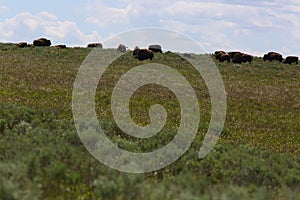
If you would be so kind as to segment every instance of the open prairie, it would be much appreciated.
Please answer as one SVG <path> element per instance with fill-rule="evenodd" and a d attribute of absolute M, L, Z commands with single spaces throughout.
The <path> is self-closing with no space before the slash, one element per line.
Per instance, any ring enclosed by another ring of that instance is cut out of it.
<path fill-rule="evenodd" d="M 223 131 L 213 151 L 203 159 L 198 159 L 198 152 L 210 122 L 210 97 L 205 83 L 198 72 L 185 60 L 174 52 L 154 53 L 154 60 L 141 61 L 134 59 L 131 52 L 127 52 L 110 65 L 99 82 L 95 99 L 98 118 L 108 137 L 120 147 L 129 151 L 142 152 L 154 150 L 163 146 L 172 140 L 180 122 L 180 106 L 175 95 L 166 88 L 153 84 L 145 85 L 136 91 L 130 101 L 131 115 L 136 124 L 147 125 L 150 121 L 148 114 L 150 106 L 158 103 L 164 106 L 168 114 L 167 122 L 161 132 L 151 139 L 135 139 L 126 135 L 118 128 L 113 119 L 110 107 L 113 88 L 122 75 L 137 65 L 148 63 L 160 63 L 178 70 L 191 84 L 199 100 L 201 119 L 197 135 L 190 149 L 178 160 L 169 166 L 155 172 L 143 174 L 128 174 L 119 172 L 102 164 L 90 155 L 81 142 L 73 123 L 72 112 L 72 89 L 78 71 L 82 63 L 91 50 L 87 48 L 75 48 L 59 49 L 51 47 L 18 48 L 13 44 L 0 44 L 0 199 L 163 199 L 298 199 L 300 194 L 300 65 L 288 65 L 276 62 L 266 62 L 256 56 L 251 63 L 235 64 L 215 61 L 223 79 L 227 95 L 227 116 Z"/>

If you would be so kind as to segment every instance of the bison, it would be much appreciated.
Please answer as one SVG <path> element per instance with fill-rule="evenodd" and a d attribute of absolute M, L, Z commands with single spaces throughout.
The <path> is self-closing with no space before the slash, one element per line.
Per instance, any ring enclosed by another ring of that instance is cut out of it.
<path fill-rule="evenodd" d="M 54 46 L 55 48 L 64 49 L 68 47 L 65 45 L 56 45 Z"/>
<path fill-rule="evenodd" d="M 134 58 L 136 56 L 138 51 L 140 50 L 139 46 L 136 46 L 134 49 L 133 54 Z"/>
<path fill-rule="evenodd" d="M 232 63 L 237 63 L 239 64 L 248 62 L 251 63 L 253 59 L 253 56 L 243 53 L 237 53 L 239 54 L 235 54 L 232 60 L 234 62 Z"/>
<path fill-rule="evenodd" d="M 126 51 L 126 46 L 123 44 L 119 44 L 119 47 L 118 45 L 117 50 L 123 53 L 127 52 Z"/>
<path fill-rule="evenodd" d="M 263 59 L 264 61 L 268 60 L 271 61 L 276 60 L 280 62 L 281 63 L 283 59 L 281 54 L 280 54 L 276 52 L 269 52 L 266 54 L 264 54 Z"/>
<path fill-rule="evenodd" d="M 242 52 L 236 51 L 231 51 L 233 52 L 228 52 L 228 54 L 229 54 L 231 59 L 233 59 L 233 58 L 236 54 L 240 54 Z"/>
<path fill-rule="evenodd" d="M 51 41 L 45 38 L 39 38 L 41 39 L 34 40 L 33 43 L 34 46 L 44 47 L 45 46 L 51 46 Z"/>
<path fill-rule="evenodd" d="M 148 49 L 152 51 L 153 52 L 157 52 L 162 53 L 162 49 L 161 45 L 160 45 L 154 44 L 156 45 L 149 45 Z"/>
<path fill-rule="evenodd" d="M 230 62 L 230 55 L 223 51 L 216 51 L 215 53 L 215 57 L 218 61 L 219 59 L 219 62 L 224 62 L 225 61 Z"/>
<path fill-rule="evenodd" d="M 136 49 L 133 51 L 133 55 L 135 59 L 136 58 L 141 61 L 149 59 L 152 60 L 154 56 L 153 52 L 151 50 L 145 49 Z"/>
<path fill-rule="evenodd" d="M 215 51 L 215 53 L 214 54 L 216 59 L 218 60 L 221 55 L 226 54 L 226 52 L 224 51 Z"/>
<path fill-rule="evenodd" d="M 25 42 L 21 42 L 16 45 L 16 46 L 20 48 L 23 48 L 28 46 L 29 45 Z"/>
<path fill-rule="evenodd" d="M 218 57 L 219 62 L 223 62 L 226 61 L 229 63 L 230 63 L 230 58 L 231 58 L 229 54 L 225 53 L 226 54 L 220 54 Z"/>
<path fill-rule="evenodd" d="M 287 57 L 286 57 L 285 61 L 282 63 L 286 64 L 290 64 L 294 63 L 298 64 L 298 62 L 299 58 L 296 56 L 289 56 Z"/>
<path fill-rule="evenodd" d="M 224 51 L 218 50 L 220 51 L 215 51 L 214 55 L 215 54 L 216 55 L 220 53 L 227 53 Z"/>
<path fill-rule="evenodd" d="M 215 51 L 215 53 L 214 54 L 216 59 L 219 59 L 219 56 L 222 54 L 226 54 L 226 52 L 224 51 Z"/>
<path fill-rule="evenodd" d="M 103 47 L 102 43 L 91 43 L 87 45 L 87 47 L 96 48 L 103 48 Z"/>

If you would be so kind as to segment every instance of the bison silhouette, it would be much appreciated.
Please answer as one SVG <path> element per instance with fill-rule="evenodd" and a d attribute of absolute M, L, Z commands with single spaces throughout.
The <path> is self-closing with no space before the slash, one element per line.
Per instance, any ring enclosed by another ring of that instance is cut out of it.
<path fill-rule="evenodd" d="M 229 54 L 224 51 L 215 51 L 215 58 L 221 62 L 227 61 L 228 63 L 230 62 L 230 58 L 231 58 Z"/>
<path fill-rule="evenodd" d="M 276 52 L 269 52 L 263 56 L 263 60 L 265 61 L 267 60 L 271 61 L 276 60 L 280 62 L 282 62 L 283 58 L 282 55 Z"/>
<path fill-rule="evenodd" d="M 41 39 L 34 40 L 33 43 L 34 46 L 44 47 L 47 46 L 51 46 L 51 41 L 45 38 L 39 38 Z"/>
<path fill-rule="evenodd" d="M 153 52 L 157 52 L 162 53 L 162 49 L 161 45 L 160 45 L 154 44 L 156 45 L 149 45 L 148 49 L 152 51 Z"/>
<path fill-rule="evenodd" d="M 229 54 L 231 59 L 233 59 L 233 57 L 237 54 L 243 53 L 239 51 L 232 51 L 227 53 Z"/>
<path fill-rule="evenodd" d="M 87 45 L 87 47 L 96 48 L 103 48 L 103 47 L 102 43 L 91 43 Z"/>
<path fill-rule="evenodd" d="M 294 63 L 298 64 L 298 62 L 299 58 L 296 56 L 289 56 L 287 57 L 286 57 L 285 61 L 282 63 L 286 64 L 290 64 Z"/>
<path fill-rule="evenodd" d="M 21 42 L 16 45 L 16 46 L 20 48 L 23 48 L 28 46 L 29 45 L 25 42 Z"/>
<path fill-rule="evenodd" d="M 154 55 L 152 51 L 147 49 L 136 49 L 133 51 L 133 55 L 135 59 L 136 58 L 141 61 L 149 59 L 152 60 L 154 57 Z"/>
<path fill-rule="evenodd" d="M 56 45 L 54 46 L 55 48 L 64 49 L 68 47 L 65 45 L 59 44 L 61 45 Z"/>
<path fill-rule="evenodd" d="M 251 63 L 253 59 L 253 56 L 243 53 L 237 53 L 239 54 L 235 54 L 232 60 L 234 62 L 232 63 L 237 63 L 239 64 L 248 62 Z"/>

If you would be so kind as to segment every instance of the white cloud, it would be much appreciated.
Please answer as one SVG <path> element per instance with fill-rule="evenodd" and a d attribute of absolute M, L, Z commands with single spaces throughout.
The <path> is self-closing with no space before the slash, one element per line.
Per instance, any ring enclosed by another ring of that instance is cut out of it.
<path fill-rule="evenodd" d="M 9 10 L 10 9 L 6 6 L 2 5 L 0 5 L 0 10 L 1 12 L 5 12 Z"/>
<path fill-rule="evenodd" d="M 72 21 L 63 21 L 59 20 L 56 16 L 47 12 L 43 12 L 36 14 L 32 14 L 27 12 L 23 12 L 16 15 L 15 17 L 6 19 L 0 23 L 0 40 L 6 42 L 16 42 L 23 41 L 32 42 L 32 40 L 41 37 L 46 37 L 51 39 L 53 44 L 64 43 L 68 45 L 85 45 L 91 41 L 99 41 L 100 37 L 96 31 L 86 34 L 80 30 L 76 23 Z"/>
<path fill-rule="evenodd" d="M 128 14 L 129 24 L 135 24 L 137 28 L 152 25 L 170 29 L 189 35 L 203 45 L 209 51 L 214 51 L 215 49 L 244 50 L 255 53 L 262 53 L 268 49 L 281 50 L 284 45 L 284 36 L 295 41 L 300 39 L 299 16 L 297 13 L 300 9 L 300 4 L 298 1 L 288 0 L 243 1 L 231 0 L 224 0 L 204 2 L 203 1 L 163 0 L 121 0 L 131 6 L 131 10 L 136 10 L 134 17 L 130 11 Z M 291 51 L 296 51 L 296 47 L 290 46 Z M 142 22 L 137 24 L 136 20 Z"/>
<path fill-rule="evenodd" d="M 95 0 L 91 0 L 86 2 L 78 8 L 78 21 L 61 20 L 56 16 L 46 12 L 36 14 L 26 13 L 21 13 L 14 17 L 0 22 L 0 41 L 14 41 L 34 39 L 35 37 L 44 36 L 50 37 L 56 43 L 84 44 L 90 41 L 103 41 L 104 37 L 111 35 L 115 35 L 121 32 L 136 28 L 151 27 L 160 27 L 174 30 L 180 32 L 189 36 L 203 45 L 207 50 L 212 52 L 217 49 L 242 50 L 247 50 L 248 52 L 263 53 L 268 50 L 283 51 L 290 54 L 299 52 L 297 45 L 300 43 L 300 1 L 294 0 L 253 0 L 249 1 L 231 0 L 215 0 L 207 1 L 185 0 L 119 0 L 115 1 Z M 101 30 L 102 39 L 94 30 Z M 84 23 L 80 29 L 77 23 Z M 89 30 L 87 34 L 81 28 Z M 0 12 L 5 7 L 0 7 Z"/>
<path fill-rule="evenodd" d="M 227 17 L 238 19 L 243 17 L 244 16 L 255 15 L 261 10 L 260 8 L 248 5 L 236 4 L 230 4 L 214 2 L 196 2 L 182 1 L 178 1 L 166 8 L 166 12 L 167 11 L 169 15 L 178 16 L 201 16 L 203 17 L 216 19 L 229 18 Z"/>
<path fill-rule="evenodd" d="M 181 33 L 189 33 L 186 35 L 192 35 L 192 38 L 196 38 L 196 42 L 206 50 L 206 52 L 210 52 L 214 49 L 220 49 L 220 48 L 224 49 L 229 49 L 234 47 L 235 45 L 230 39 L 230 37 L 224 33 L 221 32 L 216 30 L 216 27 L 210 26 L 206 26 L 206 27 L 200 24 L 198 25 L 193 25 L 187 24 L 183 22 L 168 20 L 164 21 L 161 21 L 162 26 L 163 26 L 169 29 L 177 31 Z M 235 26 L 234 25 L 230 23 L 226 24 L 226 23 L 219 22 L 218 24 L 218 28 L 227 28 L 227 29 L 233 26 Z"/>
<path fill-rule="evenodd" d="M 85 9 L 88 14 L 89 12 L 88 16 L 85 21 L 88 23 L 90 23 L 102 28 L 105 27 L 109 26 L 124 25 L 129 25 L 130 22 L 129 17 L 131 15 L 137 14 L 137 10 L 135 10 L 131 4 L 129 4 L 124 7 L 118 8 L 120 7 L 114 7 L 106 6 L 101 2 L 103 1 L 95 1 L 94 3 L 90 4 L 87 5 Z"/>
<path fill-rule="evenodd" d="M 223 49 L 244 49 L 255 53 L 262 52 L 268 49 L 274 49 L 283 50 L 286 52 L 298 52 L 297 48 L 293 45 L 287 45 L 290 47 L 282 48 L 286 45 L 283 40 L 293 41 L 293 43 L 300 43 L 300 20 L 298 11 L 300 10 L 300 3 L 290 0 L 288 4 L 284 0 L 270 1 L 250 1 L 246 2 L 236 1 L 235 3 L 231 0 L 226 2 L 221 0 L 217 2 L 176 1 L 163 9 L 167 13 L 168 19 L 162 21 L 161 25 L 189 34 L 196 35 L 196 39 L 200 41 L 209 51 L 220 48 Z M 206 39 L 203 42 L 201 38 Z M 197 36 L 196 34 L 202 37 Z"/>

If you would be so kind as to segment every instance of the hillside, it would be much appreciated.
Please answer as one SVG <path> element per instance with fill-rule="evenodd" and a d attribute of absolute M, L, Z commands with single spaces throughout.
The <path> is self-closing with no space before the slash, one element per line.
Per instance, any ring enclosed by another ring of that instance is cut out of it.
<path fill-rule="evenodd" d="M 189 150 L 177 161 L 171 165 L 156 172 L 139 175 L 123 174 L 101 164 L 88 153 L 78 137 L 72 121 L 72 89 L 79 67 L 92 49 L 76 48 L 58 49 L 50 47 L 21 49 L 12 44 L 0 44 L 0 108 L 0 199 L 20 199 L 24 196 L 29 199 L 33 196 L 52 199 L 62 198 L 97 199 L 131 199 L 135 198 L 196 199 L 201 196 L 205 199 L 218 199 L 222 198 L 237 199 L 297 199 L 300 193 L 300 127 L 299 123 L 300 109 L 300 65 L 286 65 L 275 62 L 265 62 L 257 56 L 252 63 L 237 64 L 216 62 L 223 79 L 227 94 L 227 116 L 225 126 L 214 152 L 210 153 L 205 159 L 199 160 L 197 156 L 203 137 L 207 130 L 210 118 L 210 98 L 204 82 L 195 69 L 179 56 L 174 53 L 155 54 L 154 60 L 141 62 L 133 58 L 130 52 L 122 56 L 111 65 L 99 83 L 96 98 L 96 110 L 101 123 L 109 137 L 124 149 L 137 152 L 159 148 L 170 141 L 176 131 L 180 118 L 179 104 L 174 94 L 163 87 L 148 85 L 141 88 L 134 95 L 131 102 L 131 113 L 136 123 L 145 125 L 149 123 L 148 110 L 151 105 L 159 103 L 165 107 L 168 113 L 168 120 L 162 132 L 149 141 L 137 140 L 124 136 L 113 121 L 110 109 L 110 97 L 115 84 L 126 71 L 142 63 L 156 62 L 170 66 L 183 74 L 193 87 L 199 99 L 201 118 L 197 137 Z"/>

